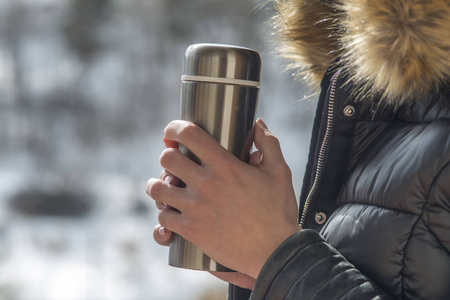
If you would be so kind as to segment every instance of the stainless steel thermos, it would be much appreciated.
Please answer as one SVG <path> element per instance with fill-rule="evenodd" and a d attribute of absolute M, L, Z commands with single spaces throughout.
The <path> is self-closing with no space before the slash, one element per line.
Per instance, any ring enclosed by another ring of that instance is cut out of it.
<path fill-rule="evenodd" d="M 212 44 L 198 44 L 189 46 L 186 52 L 182 77 L 181 96 L 181 119 L 193 122 L 213 136 L 221 145 L 243 161 L 248 162 L 253 141 L 253 128 L 255 120 L 259 89 L 261 62 L 260 56 L 256 51 L 246 48 L 228 45 Z M 169 265 L 183 268 L 212 271 L 230 271 L 229 269 L 217 263 L 197 249 L 194 245 L 179 235 L 175 235 L 169 250 Z M 180 144 L 180 151 L 185 155 L 200 164 L 200 160 L 191 152 Z"/>

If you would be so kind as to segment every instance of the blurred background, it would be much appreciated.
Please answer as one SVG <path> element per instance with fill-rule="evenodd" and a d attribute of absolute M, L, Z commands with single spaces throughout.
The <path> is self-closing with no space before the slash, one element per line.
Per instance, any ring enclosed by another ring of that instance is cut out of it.
<path fill-rule="evenodd" d="M 256 0 L 0 0 L 0 300 L 79 300 L 226 299 L 226 284 L 203 272 L 177 269 L 167 266 L 168 249 L 153 242 L 152 230 L 157 221 L 153 201 L 144 194 L 147 178 L 159 176 L 161 169 L 157 160 L 163 148 L 162 131 L 167 123 L 179 117 L 179 91 L 184 51 L 191 44 L 203 42 L 234 44 L 259 50 L 263 60 L 262 80 L 258 116 L 264 119 L 273 133 L 278 136 L 294 175 L 294 183 L 298 197 L 304 170 L 315 103 L 308 93 L 283 70 L 283 62 L 273 53 L 276 46 L 267 22 L 273 14 L 270 4 L 258 9 L 263 2 Z"/>

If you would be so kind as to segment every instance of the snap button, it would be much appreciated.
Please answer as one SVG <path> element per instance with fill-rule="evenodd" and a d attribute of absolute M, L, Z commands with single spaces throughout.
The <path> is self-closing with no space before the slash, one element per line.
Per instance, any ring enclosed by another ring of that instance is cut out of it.
<path fill-rule="evenodd" d="M 344 109 L 343 112 L 345 116 L 350 117 L 355 113 L 355 107 L 351 105 L 347 105 Z"/>
<path fill-rule="evenodd" d="M 325 213 L 321 212 L 317 212 L 315 215 L 315 219 L 316 223 L 320 225 L 325 223 L 327 218 Z"/>

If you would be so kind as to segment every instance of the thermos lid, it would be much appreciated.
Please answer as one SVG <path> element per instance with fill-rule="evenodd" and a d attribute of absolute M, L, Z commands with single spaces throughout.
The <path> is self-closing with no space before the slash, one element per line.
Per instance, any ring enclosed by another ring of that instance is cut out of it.
<path fill-rule="evenodd" d="M 217 44 L 195 44 L 188 47 L 186 51 L 182 80 L 185 81 L 222 83 L 227 84 L 233 84 L 259 87 L 261 63 L 261 57 L 257 51 L 247 48 L 237 46 Z"/>

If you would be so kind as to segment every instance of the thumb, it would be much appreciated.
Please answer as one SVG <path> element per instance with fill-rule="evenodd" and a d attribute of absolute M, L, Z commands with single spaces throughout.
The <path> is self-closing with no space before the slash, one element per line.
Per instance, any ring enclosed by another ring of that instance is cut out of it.
<path fill-rule="evenodd" d="M 263 154 L 264 158 L 262 162 L 262 166 L 268 166 L 285 162 L 282 153 L 281 149 L 280 144 L 277 138 L 271 133 L 262 119 L 257 119 L 255 126 L 255 130 L 254 143 L 256 148 Z"/>

